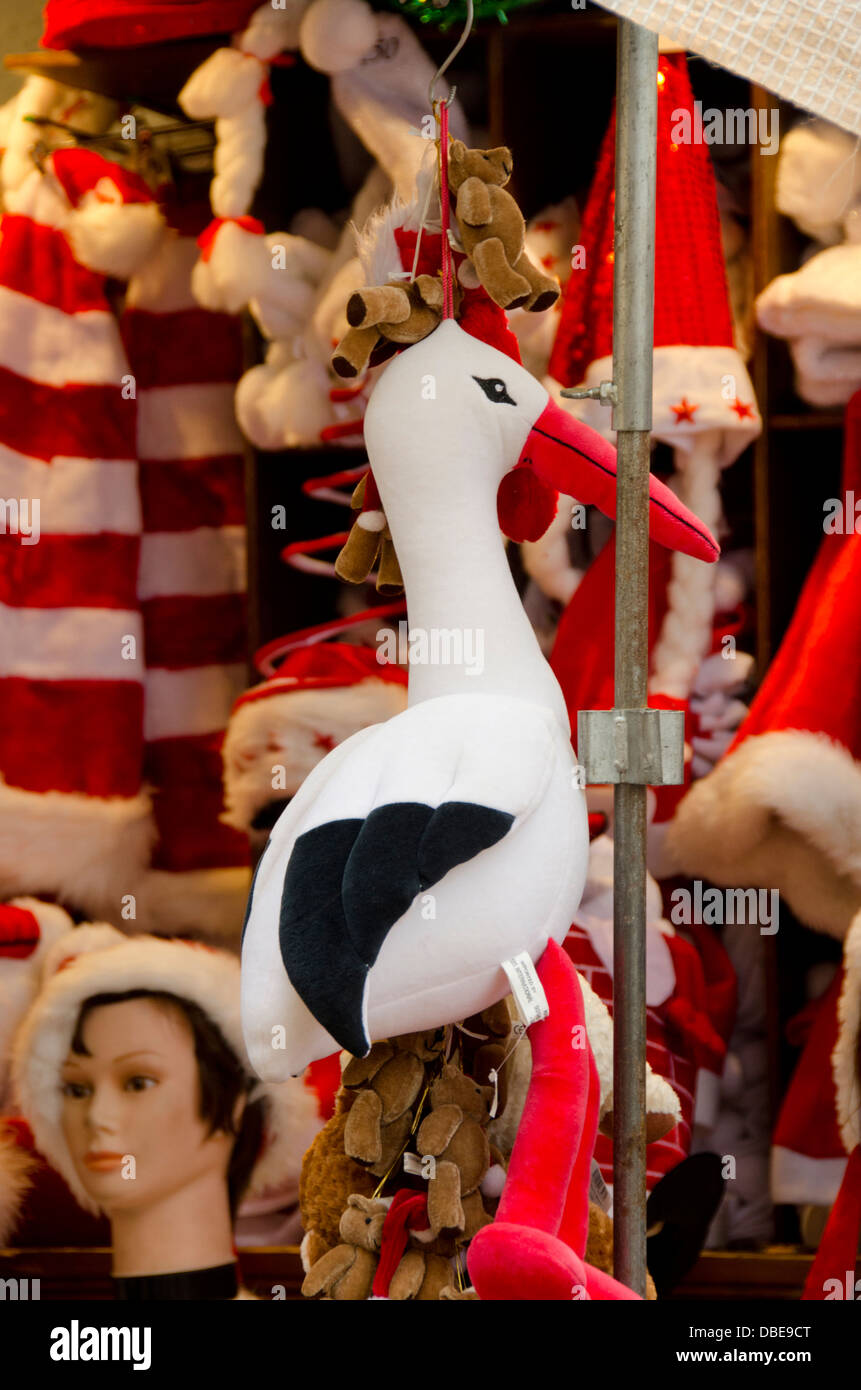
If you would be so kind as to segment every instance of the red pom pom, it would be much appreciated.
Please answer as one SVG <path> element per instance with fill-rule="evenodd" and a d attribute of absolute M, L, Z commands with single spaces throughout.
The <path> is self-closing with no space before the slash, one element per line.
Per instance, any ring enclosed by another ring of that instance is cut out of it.
<path fill-rule="evenodd" d="M 556 514 L 558 503 L 558 493 L 542 482 L 527 463 L 519 463 L 502 478 L 497 495 L 497 509 L 500 528 L 509 539 L 518 542 L 538 540 L 546 531 Z"/>

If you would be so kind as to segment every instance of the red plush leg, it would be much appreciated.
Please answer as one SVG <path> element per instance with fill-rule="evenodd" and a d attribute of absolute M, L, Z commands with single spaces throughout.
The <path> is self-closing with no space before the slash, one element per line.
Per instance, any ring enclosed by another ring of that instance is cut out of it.
<path fill-rule="evenodd" d="M 596 1063 L 587 1042 L 586 1051 L 589 1068 L 589 1086 L 585 1122 L 574 1164 L 565 1207 L 558 1235 L 582 1258 L 585 1254 L 589 1227 L 589 1195 L 592 1159 L 598 1128 L 600 1101 L 600 1085 Z"/>
<path fill-rule="evenodd" d="M 590 1079 L 591 1050 L 571 1047 L 574 1026 L 584 1026 L 584 1013 L 579 981 L 568 956 L 551 940 L 536 967 L 550 1006 L 550 1016 L 529 1029 L 532 1052 L 532 1077 L 496 1218 L 500 1223 L 520 1223 L 557 1235 L 565 1208 L 570 1182 L 586 1119 Z"/>
<path fill-rule="evenodd" d="M 551 1234 L 525 1225 L 494 1222 L 478 1232 L 469 1245 L 467 1261 L 470 1279 L 482 1301 L 565 1301 L 589 1299 L 589 1270 L 567 1245 Z"/>
<path fill-rule="evenodd" d="M 548 1018 L 530 1028 L 533 1062 L 531 1082 L 496 1219 L 473 1238 L 467 1256 L 469 1274 L 481 1300 L 588 1300 L 590 1271 L 580 1257 L 585 1248 L 589 1167 L 597 1122 L 597 1078 L 590 1048 L 582 1046 L 585 1024 L 580 982 L 568 957 L 554 942 L 549 943 L 537 968 L 551 1010 Z M 579 1245 L 579 1252 L 557 1234 L 563 1219 Z M 580 1156 L 584 1141 L 587 1148 L 585 1159 Z"/>

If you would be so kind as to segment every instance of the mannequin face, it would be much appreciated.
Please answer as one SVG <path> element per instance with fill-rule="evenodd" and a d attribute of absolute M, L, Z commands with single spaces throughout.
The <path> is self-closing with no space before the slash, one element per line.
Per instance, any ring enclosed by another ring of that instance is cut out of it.
<path fill-rule="evenodd" d="M 62 1128 L 81 1184 L 107 1214 L 151 1205 L 205 1176 L 226 1176 L 235 1136 L 219 1132 L 208 1134 L 208 1124 L 199 1115 L 199 1076 L 191 1025 L 179 1009 L 144 997 L 95 1007 L 85 1018 L 82 1037 L 88 1056 L 69 1051 L 62 1072 Z"/>

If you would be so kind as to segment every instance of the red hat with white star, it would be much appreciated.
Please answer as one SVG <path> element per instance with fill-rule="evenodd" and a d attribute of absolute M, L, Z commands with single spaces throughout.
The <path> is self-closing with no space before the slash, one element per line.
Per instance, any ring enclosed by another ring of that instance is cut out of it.
<path fill-rule="evenodd" d="M 707 146 L 682 136 L 701 134 L 684 52 L 659 58 L 652 437 L 673 447 L 677 473 L 670 486 L 715 534 L 721 523 L 719 475 L 761 432 L 761 421 L 748 371 L 734 344 L 714 175 Z M 559 397 L 560 387 L 593 386 L 612 377 L 615 146 L 616 116 L 613 110 L 579 232 L 584 255 L 575 259 L 567 285 L 546 385 L 563 406 L 610 439 L 614 437 L 611 411 L 596 399 L 574 400 Z M 687 556 L 658 554 L 653 546 L 650 579 L 650 705 L 685 709 L 701 662 L 713 648 L 714 570 Z M 560 626 L 552 662 L 576 726 L 576 709 L 607 707 L 607 689 L 612 690 L 613 551 L 608 545 L 574 595 Z M 667 820 L 680 790 L 660 789 L 656 822 Z M 595 635 L 595 642 L 583 643 L 584 622 Z"/>

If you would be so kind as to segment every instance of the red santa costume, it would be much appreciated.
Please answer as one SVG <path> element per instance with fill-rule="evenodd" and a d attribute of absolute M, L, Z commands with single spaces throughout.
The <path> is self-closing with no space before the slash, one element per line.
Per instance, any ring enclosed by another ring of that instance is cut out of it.
<path fill-rule="evenodd" d="M 646 999 L 647 1059 L 653 1071 L 667 1079 L 681 1103 L 681 1118 L 672 1130 L 647 1148 L 647 1186 L 649 1191 L 662 1176 L 690 1153 L 694 1124 L 707 1129 L 715 1119 L 718 1081 L 723 1068 L 734 1003 L 734 978 L 724 965 L 724 978 L 729 987 L 728 1007 L 714 1011 L 714 998 L 710 999 L 700 955 L 692 944 L 676 934 L 671 924 L 663 919 L 660 891 L 652 878 L 647 881 Z M 564 944 L 567 954 L 612 1014 L 613 1006 L 613 843 L 604 834 L 591 843 L 588 877 L 581 904 Z M 608 1186 L 613 1184 L 612 1140 L 599 1133 L 594 1152 Z M 711 1009 L 716 1015 L 725 1036 L 717 1032 Z"/>
<path fill-rule="evenodd" d="M 861 537 L 850 524 L 825 535 L 788 630 L 736 740 L 712 774 L 696 783 L 680 804 L 666 841 L 668 859 L 677 872 L 699 875 L 721 885 L 740 884 L 776 889 L 803 923 L 842 940 L 861 903 L 861 767 L 861 660 L 857 597 L 861 559 Z M 837 980 L 807 1014 L 812 1025 L 774 1135 L 771 1194 L 778 1201 L 827 1205 L 835 1199 L 846 1160 L 839 1136 L 828 1059 L 837 1035 L 836 1011 L 840 985 Z M 843 494 L 861 495 L 861 392 L 846 407 Z"/>

